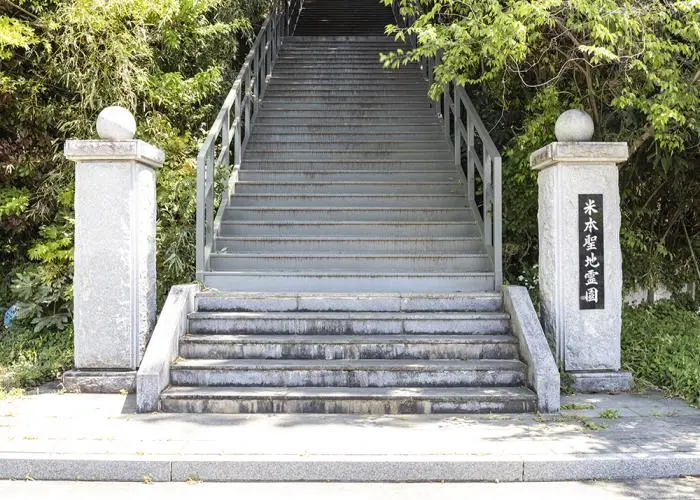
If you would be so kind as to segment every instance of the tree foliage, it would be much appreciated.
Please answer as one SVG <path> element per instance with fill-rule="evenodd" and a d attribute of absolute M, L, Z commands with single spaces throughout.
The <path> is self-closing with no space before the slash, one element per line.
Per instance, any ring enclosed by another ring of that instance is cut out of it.
<path fill-rule="evenodd" d="M 0 1 L 0 228 L 0 305 L 20 304 L 13 327 L 0 344 L 0 362 L 16 362 L 43 376 L 72 360 L 71 349 L 60 348 L 60 360 L 41 365 L 42 339 L 54 346 L 59 336 L 63 347 L 70 346 L 72 315 L 73 202 L 73 166 L 61 156 L 64 139 L 94 137 L 94 120 L 103 107 L 117 104 L 129 108 L 138 120 L 137 136 L 164 149 L 167 162 L 158 174 L 158 268 L 160 297 L 173 283 L 193 280 L 195 154 L 246 52 L 250 40 L 267 7 L 267 0 L 4 0 Z"/>
<path fill-rule="evenodd" d="M 410 27 L 391 26 L 387 31 L 399 39 L 416 36 L 416 49 L 386 54 L 384 63 L 393 67 L 425 57 L 441 56 L 431 94 L 436 98 L 446 83 L 454 81 L 469 88 L 504 155 L 504 202 L 507 266 L 513 275 L 537 260 L 536 179 L 528 164 L 529 154 L 553 139 L 553 125 L 560 112 L 572 107 L 588 111 L 594 119 L 597 140 L 624 141 L 630 145 L 631 157 L 620 169 L 623 219 L 622 239 L 626 284 L 653 287 L 660 283 L 673 286 L 700 278 L 696 255 L 700 252 L 700 133 L 700 4 L 694 0 L 477 0 L 469 3 L 458 0 L 399 0 L 400 13 L 416 20 Z"/>

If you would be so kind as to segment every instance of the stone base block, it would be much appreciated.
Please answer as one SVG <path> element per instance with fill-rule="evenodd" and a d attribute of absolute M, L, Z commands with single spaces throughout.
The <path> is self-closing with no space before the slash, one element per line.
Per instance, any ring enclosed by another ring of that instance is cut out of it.
<path fill-rule="evenodd" d="M 568 372 L 574 378 L 573 387 L 576 392 L 585 393 L 612 393 L 629 392 L 631 389 L 632 376 L 630 372 L 614 371 L 598 371 L 594 372 Z"/>
<path fill-rule="evenodd" d="M 63 384 L 66 391 L 80 393 L 118 393 L 125 390 L 131 393 L 135 392 L 136 384 L 136 371 L 83 370 L 72 370 L 64 373 L 63 378 Z"/>

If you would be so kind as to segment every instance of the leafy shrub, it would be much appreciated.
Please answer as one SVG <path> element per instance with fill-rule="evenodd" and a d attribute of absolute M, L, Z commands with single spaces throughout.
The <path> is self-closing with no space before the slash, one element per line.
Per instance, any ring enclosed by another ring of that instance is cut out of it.
<path fill-rule="evenodd" d="M 700 315 L 697 311 L 697 305 L 692 309 L 685 308 L 669 300 L 633 308 L 626 307 L 623 312 L 622 345 L 622 360 L 624 368 L 632 371 L 637 380 L 662 388 L 670 395 L 682 397 L 694 406 L 700 406 Z"/>
<path fill-rule="evenodd" d="M 15 0 L 0 3 L 0 205 L 0 310 L 17 303 L 20 308 L 10 331 L 0 331 L 0 367 L 6 365 L 5 378 L 23 384 L 44 381 L 71 364 L 72 352 L 73 167 L 61 154 L 64 140 L 71 137 L 84 138 L 94 137 L 94 121 L 101 108 L 119 103 L 134 112 L 138 124 L 137 137 L 159 146 L 166 154 L 166 162 L 158 174 L 158 221 L 157 260 L 159 304 L 172 284 L 194 279 L 195 154 L 242 61 L 256 27 L 267 8 L 268 0 Z"/>

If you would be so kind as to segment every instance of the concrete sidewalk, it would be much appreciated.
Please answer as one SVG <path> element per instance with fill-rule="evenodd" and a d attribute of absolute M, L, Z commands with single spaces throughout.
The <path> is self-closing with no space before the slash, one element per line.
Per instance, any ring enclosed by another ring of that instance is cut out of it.
<path fill-rule="evenodd" d="M 129 481 L 397 481 L 547 481 L 692 476 L 700 475 L 700 412 L 679 400 L 664 398 L 661 394 L 602 396 L 563 396 L 563 408 L 577 408 L 555 416 L 519 415 L 447 416 L 229 415 L 135 414 L 133 396 L 63 394 L 51 391 L 0 401 L 0 479 L 26 479 Z"/>

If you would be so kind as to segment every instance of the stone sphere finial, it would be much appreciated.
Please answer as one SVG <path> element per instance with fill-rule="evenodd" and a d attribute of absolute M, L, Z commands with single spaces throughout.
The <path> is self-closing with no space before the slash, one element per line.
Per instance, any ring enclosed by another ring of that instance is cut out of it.
<path fill-rule="evenodd" d="M 571 109 L 562 113 L 557 120 L 555 126 L 555 134 L 558 141 L 563 142 L 586 142 L 592 139 L 594 132 L 594 124 L 590 115 L 583 111 L 576 109 Z"/>
<path fill-rule="evenodd" d="M 123 107 L 119 106 L 109 106 L 101 111 L 98 116 L 96 123 L 97 133 L 101 139 L 117 141 L 133 139 L 136 131 L 136 122 L 134 117 L 130 111 Z"/>

